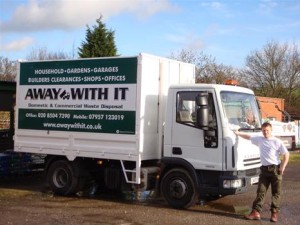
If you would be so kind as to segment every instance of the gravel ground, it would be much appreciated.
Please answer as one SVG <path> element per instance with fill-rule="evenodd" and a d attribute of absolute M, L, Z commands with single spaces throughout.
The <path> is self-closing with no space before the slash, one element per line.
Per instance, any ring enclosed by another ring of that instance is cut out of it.
<path fill-rule="evenodd" d="M 143 196 L 143 199 L 137 200 L 134 193 L 118 195 L 114 193 L 96 194 L 91 197 L 85 194 L 79 196 L 67 197 L 55 196 L 50 192 L 45 183 L 42 173 L 6 178 L 0 178 L 0 225 L 74 225 L 72 224 L 91 225 L 95 224 L 104 225 L 174 225 L 215 224 L 229 225 L 260 224 L 272 224 L 269 220 L 270 216 L 270 190 L 266 199 L 264 209 L 262 213 L 262 220 L 258 221 L 249 221 L 243 219 L 243 215 L 249 211 L 252 201 L 255 196 L 256 186 L 254 186 L 246 193 L 233 196 L 229 196 L 212 201 L 207 202 L 203 201 L 187 210 L 176 210 L 169 207 L 162 199 L 154 197 L 154 195 Z M 284 175 L 282 199 L 282 208 L 278 224 L 287 225 L 299 225 L 300 217 L 300 161 L 299 152 L 294 152 L 292 158 Z"/>

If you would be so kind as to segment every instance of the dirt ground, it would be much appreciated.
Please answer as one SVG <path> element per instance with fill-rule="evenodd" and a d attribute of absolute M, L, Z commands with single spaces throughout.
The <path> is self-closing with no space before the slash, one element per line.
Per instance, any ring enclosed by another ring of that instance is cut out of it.
<path fill-rule="evenodd" d="M 253 199 L 255 195 L 256 186 L 254 186 L 246 193 L 233 196 L 229 196 L 208 202 L 203 200 L 197 205 L 187 210 L 176 210 L 171 208 L 161 199 L 156 197 L 152 194 L 145 195 L 137 197 L 134 193 L 119 194 L 111 193 L 98 193 L 91 196 L 87 193 L 83 193 L 72 197 L 68 197 L 54 196 L 49 190 L 43 178 L 43 173 L 36 173 L 20 176 L 20 175 L 7 178 L 0 178 L 0 225 L 75 225 L 79 224 L 84 225 L 92 225 L 96 224 L 103 225 L 155 225 L 159 224 L 164 225 L 191 225 L 212 224 L 216 225 L 220 224 L 224 225 L 265 224 L 272 224 L 269 220 L 270 216 L 269 208 L 270 206 L 270 189 L 266 199 L 261 221 L 249 221 L 243 219 L 243 215 L 249 211 Z M 289 164 L 284 175 L 282 199 L 280 218 L 277 224 L 288 225 L 299 225 L 300 215 L 300 153 L 296 152 L 292 154 L 292 159 Z"/>

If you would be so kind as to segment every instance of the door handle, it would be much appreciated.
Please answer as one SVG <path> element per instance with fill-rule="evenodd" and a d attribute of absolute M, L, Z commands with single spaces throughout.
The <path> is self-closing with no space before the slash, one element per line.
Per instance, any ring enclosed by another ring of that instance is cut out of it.
<path fill-rule="evenodd" d="M 180 147 L 173 147 L 172 150 L 172 154 L 177 155 L 182 155 L 182 151 Z"/>

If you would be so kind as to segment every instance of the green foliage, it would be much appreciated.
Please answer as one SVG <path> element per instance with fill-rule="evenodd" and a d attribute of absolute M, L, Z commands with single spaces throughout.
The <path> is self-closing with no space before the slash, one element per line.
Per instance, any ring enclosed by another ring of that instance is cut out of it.
<path fill-rule="evenodd" d="M 92 30 L 88 25 L 87 28 L 86 33 L 86 37 L 85 41 L 82 42 L 81 47 L 78 48 L 79 51 L 78 54 L 80 58 L 98 57 L 115 56 L 117 55 L 117 49 L 115 45 L 114 36 L 114 31 L 110 30 L 107 29 L 105 25 L 101 20 L 102 20 L 102 15 L 100 18 L 96 20 L 97 24 L 92 27 Z"/>

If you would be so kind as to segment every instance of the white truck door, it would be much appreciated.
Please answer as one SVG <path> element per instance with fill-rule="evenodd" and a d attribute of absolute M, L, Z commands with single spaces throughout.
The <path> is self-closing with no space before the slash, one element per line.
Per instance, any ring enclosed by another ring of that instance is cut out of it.
<path fill-rule="evenodd" d="M 195 112 L 196 106 L 195 101 L 196 97 L 199 93 L 199 91 L 178 91 L 176 94 L 176 113 L 173 113 L 172 137 L 171 152 L 172 157 L 177 157 L 185 159 L 193 165 L 195 169 L 218 170 L 222 170 L 222 145 L 220 137 L 220 131 L 218 127 L 216 116 L 216 109 L 213 97 L 213 92 L 209 93 L 210 128 L 205 131 L 197 127 L 196 128 L 195 118 L 196 114 Z"/>

